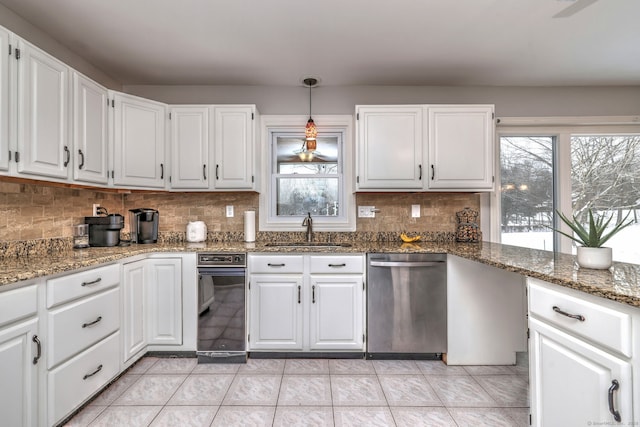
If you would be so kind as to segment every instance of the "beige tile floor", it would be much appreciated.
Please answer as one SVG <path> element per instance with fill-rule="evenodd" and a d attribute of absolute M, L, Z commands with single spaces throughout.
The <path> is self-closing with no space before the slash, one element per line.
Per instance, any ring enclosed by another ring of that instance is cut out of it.
<path fill-rule="evenodd" d="M 528 426 L 528 382 L 526 359 L 515 366 L 448 366 L 440 361 L 380 361 L 329 359 L 250 359 L 247 364 L 197 364 L 196 359 L 144 357 L 68 422 L 66 426 L 177 426 L 181 427 L 202 426 L 458 426 Z"/>

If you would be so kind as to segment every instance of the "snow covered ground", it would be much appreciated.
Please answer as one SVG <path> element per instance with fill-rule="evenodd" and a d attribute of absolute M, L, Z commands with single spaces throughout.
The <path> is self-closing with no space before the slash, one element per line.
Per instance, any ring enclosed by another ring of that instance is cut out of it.
<path fill-rule="evenodd" d="M 635 224 L 626 228 L 610 239 L 605 245 L 613 248 L 613 260 L 620 261 L 629 263 L 640 264 L 640 224 Z M 552 232 L 546 232 L 502 233 L 502 243 L 511 245 L 527 247 L 537 249 L 552 250 L 553 246 Z"/>

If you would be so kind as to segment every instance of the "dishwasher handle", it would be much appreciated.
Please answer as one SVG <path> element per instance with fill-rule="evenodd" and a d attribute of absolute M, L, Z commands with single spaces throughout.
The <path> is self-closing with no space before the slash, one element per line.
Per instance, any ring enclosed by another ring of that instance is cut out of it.
<path fill-rule="evenodd" d="M 399 261 L 372 261 L 368 262 L 370 266 L 377 267 L 401 267 L 405 268 L 422 267 L 431 267 L 440 266 L 446 261 L 435 261 L 421 262 Z"/>

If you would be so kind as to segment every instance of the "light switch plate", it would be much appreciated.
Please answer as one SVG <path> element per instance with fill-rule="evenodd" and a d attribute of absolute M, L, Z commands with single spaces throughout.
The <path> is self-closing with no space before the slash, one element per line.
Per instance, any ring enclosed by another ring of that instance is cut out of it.
<path fill-rule="evenodd" d="M 361 218 L 375 218 L 375 206 L 358 206 L 358 217 Z"/>
<path fill-rule="evenodd" d="M 234 217 L 234 206 L 232 205 L 227 205 L 226 208 L 226 217 Z"/>
<path fill-rule="evenodd" d="M 418 204 L 413 204 L 411 207 L 411 214 L 412 218 L 418 218 L 421 216 L 421 212 L 420 205 Z"/>

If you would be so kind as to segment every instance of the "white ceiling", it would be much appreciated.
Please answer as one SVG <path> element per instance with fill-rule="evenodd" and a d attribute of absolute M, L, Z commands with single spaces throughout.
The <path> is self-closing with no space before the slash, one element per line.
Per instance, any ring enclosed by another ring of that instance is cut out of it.
<path fill-rule="evenodd" d="M 0 0 L 7 7 L 69 48 L 124 85 L 150 84 L 167 85 L 299 85 L 304 76 L 318 76 L 321 85 L 504 85 L 514 86 L 597 85 L 640 85 L 640 0 L 576 0 L 533 0 L 119 0 Z M 567 17 L 553 17 L 570 7 Z"/>

